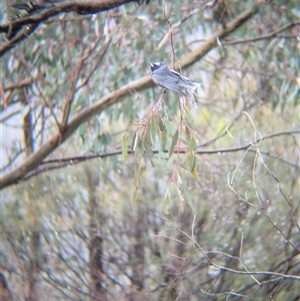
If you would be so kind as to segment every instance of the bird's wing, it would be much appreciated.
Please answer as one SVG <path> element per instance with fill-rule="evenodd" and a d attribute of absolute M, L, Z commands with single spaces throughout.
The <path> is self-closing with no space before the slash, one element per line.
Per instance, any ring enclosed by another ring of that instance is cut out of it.
<path fill-rule="evenodd" d="M 193 89 L 191 90 L 197 89 L 195 88 L 201 85 L 192 81 L 188 78 L 184 76 L 172 69 L 170 69 L 172 76 L 176 81 L 176 83 L 177 85 L 188 89 Z"/>
<path fill-rule="evenodd" d="M 183 76 L 181 76 L 177 83 L 180 86 L 185 88 L 194 90 L 199 86 L 201 85 L 198 83 L 196 83 L 192 81 L 188 78 Z"/>
<path fill-rule="evenodd" d="M 162 87 L 166 88 L 175 92 L 180 95 L 185 95 L 180 89 L 176 83 L 176 79 L 175 79 L 167 73 L 166 73 L 162 75 L 161 72 L 153 72 L 152 75 L 153 81 L 158 85 Z"/>

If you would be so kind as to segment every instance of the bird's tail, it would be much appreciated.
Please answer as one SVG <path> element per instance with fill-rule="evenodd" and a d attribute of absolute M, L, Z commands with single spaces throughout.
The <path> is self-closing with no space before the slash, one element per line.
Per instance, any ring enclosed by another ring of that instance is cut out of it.
<path fill-rule="evenodd" d="M 201 84 L 199 83 L 193 82 L 193 87 L 191 88 L 194 92 L 196 89 L 197 88 L 201 86 Z"/>

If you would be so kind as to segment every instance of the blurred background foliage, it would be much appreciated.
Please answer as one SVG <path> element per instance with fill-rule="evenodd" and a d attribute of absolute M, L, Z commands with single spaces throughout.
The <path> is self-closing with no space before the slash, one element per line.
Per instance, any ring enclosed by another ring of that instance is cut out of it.
<path fill-rule="evenodd" d="M 180 109 L 177 96 L 170 92 L 165 94 L 159 110 L 153 112 L 153 105 L 158 101 L 159 87 L 152 87 L 131 94 L 80 125 L 77 131 L 46 158 L 53 169 L 1 190 L 1 274 L 6 276 L 11 300 L 269 300 L 299 300 L 300 293 L 299 178 L 299 11 L 296 0 L 250 1 L 227 0 L 217 1 L 151 1 L 148 5 L 131 3 L 97 14 L 63 13 L 42 22 L 35 32 L 9 50 L 1 59 L 0 71 L 3 90 L 1 107 L 2 155 L 2 176 L 13 170 L 58 132 L 69 94 L 73 91 L 70 118 L 121 87 L 150 74 L 149 62 L 162 61 L 171 66 L 200 45 L 209 37 L 247 9 L 257 5 L 260 11 L 222 40 L 204 57 L 182 73 L 202 85 L 197 92 L 199 112 L 189 102 L 184 112 Z M 2 6 L 1 25 L 28 13 L 6 1 Z M 163 40 L 170 28 L 166 15 L 172 26 L 180 21 L 173 31 L 173 46 L 170 37 Z M 139 139 L 135 152 L 128 152 L 135 133 Z M 6 44 L 6 36 L 1 34 L 1 43 Z M 44 1 L 54 5 L 63 1 Z M 76 81 L 78 65 L 81 69 Z"/>

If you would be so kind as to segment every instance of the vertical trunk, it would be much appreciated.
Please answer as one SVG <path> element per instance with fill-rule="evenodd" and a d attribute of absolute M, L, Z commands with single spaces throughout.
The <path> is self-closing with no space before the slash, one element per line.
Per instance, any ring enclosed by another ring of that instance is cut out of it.
<path fill-rule="evenodd" d="M 33 232 L 30 239 L 30 249 L 31 253 L 30 257 L 28 274 L 29 282 L 29 289 L 27 301 L 36 301 L 40 300 L 39 295 L 39 283 L 37 279 L 39 271 L 38 270 L 38 261 L 40 250 L 40 234 L 37 232 Z"/>
<path fill-rule="evenodd" d="M 38 231 L 33 231 L 30 240 L 30 255 L 28 273 L 29 284 L 27 301 L 38 301 L 39 299 L 38 295 L 39 287 L 39 283 L 37 279 L 39 272 L 38 263 L 40 251 L 40 235 Z M 29 109 L 23 118 L 23 136 L 24 140 L 25 152 L 26 157 L 30 156 L 33 152 L 33 137 L 32 116 L 27 90 L 27 88 L 23 88 L 21 98 L 22 96 L 22 102 L 24 106 L 28 106 Z M 31 216 L 31 220 L 33 220 L 32 227 L 33 230 L 39 229 L 40 224 L 39 215 L 38 213 L 39 209 L 34 210 L 33 211 L 31 207 L 29 213 Z M 28 204 L 32 203 L 28 194 L 26 194 L 28 199 L 29 199 Z"/>
<path fill-rule="evenodd" d="M 166 287 L 162 292 L 159 298 L 160 301 L 168 301 L 179 300 L 177 301 L 185 300 L 184 294 L 181 290 L 182 276 L 180 275 L 184 268 L 186 269 L 185 265 L 186 249 L 186 244 L 188 244 L 188 239 L 183 233 L 179 232 L 178 233 L 176 238 L 178 242 L 175 247 L 170 253 L 172 253 L 169 264 L 163 267 L 163 273 L 164 283 Z M 188 209 L 180 213 L 179 222 L 180 228 L 185 232 L 189 233 L 189 229 L 191 224 L 192 218 L 191 212 Z"/>
<path fill-rule="evenodd" d="M 29 109 L 23 118 L 23 134 L 25 149 L 26 157 L 30 156 L 32 154 L 33 150 L 33 135 L 32 116 L 28 95 L 26 88 L 25 87 L 22 91 L 22 104 L 26 106 L 27 105 Z"/>
<path fill-rule="evenodd" d="M 99 178 L 96 174 L 89 170 L 86 170 L 88 190 L 89 194 L 90 218 L 90 235 L 89 233 L 90 241 L 89 249 L 90 271 L 90 276 L 91 282 L 90 286 L 91 300 L 94 301 L 107 301 L 106 292 L 103 283 L 103 240 L 100 234 L 101 226 L 103 221 L 101 215 L 99 207 L 99 199 L 97 199 L 96 189 L 99 182 Z"/>
<path fill-rule="evenodd" d="M 90 264 L 91 286 L 91 300 L 96 301 L 103 301 L 107 300 L 106 295 L 103 284 L 103 268 L 102 264 L 103 256 L 103 241 L 100 235 L 96 235 L 91 239 L 90 248 Z"/>
<path fill-rule="evenodd" d="M 138 206 L 137 217 L 135 221 L 135 242 L 133 246 L 132 245 L 133 263 L 133 286 L 139 291 L 143 289 L 144 273 L 144 252 L 143 234 L 145 230 L 144 223 L 144 212 L 140 206 Z"/>
<path fill-rule="evenodd" d="M 134 226 L 133 224 L 134 232 L 134 242 L 135 242 L 132 246 L 132 253 L 131 251 L 132 256 L 131 260 L 132 272 L 132 287 L 131 292 L 129 296 L 129 301 L 140 301 L 149 300 L 143 292 L 144 284 L 144 272 L 145 260 L 144 233 L 146 229 L 145 224 L 145 212 L 142 207 L 137 204 L 137 215 L 134 221 Z"/>

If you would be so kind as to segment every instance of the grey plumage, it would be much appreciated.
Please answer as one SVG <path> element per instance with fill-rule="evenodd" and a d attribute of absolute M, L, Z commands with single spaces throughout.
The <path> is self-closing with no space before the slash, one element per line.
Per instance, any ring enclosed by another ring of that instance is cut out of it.
<path fill-rule="evenodd" d="M 194 94 L 192 93 L 200 84 L 192 81 L 188 78 L 183 76 L 174 70 L 170 68 L 165 64 L 161 62 L 156 63 L 149 63 L 152 73 L 152 78 L 154 83 L 162 87 L 175 92 L 176 93 L 181 96 L 187 96 L 187 94 L 182 91 L 182 87 L 187 90 L 189 95 Z"/>

